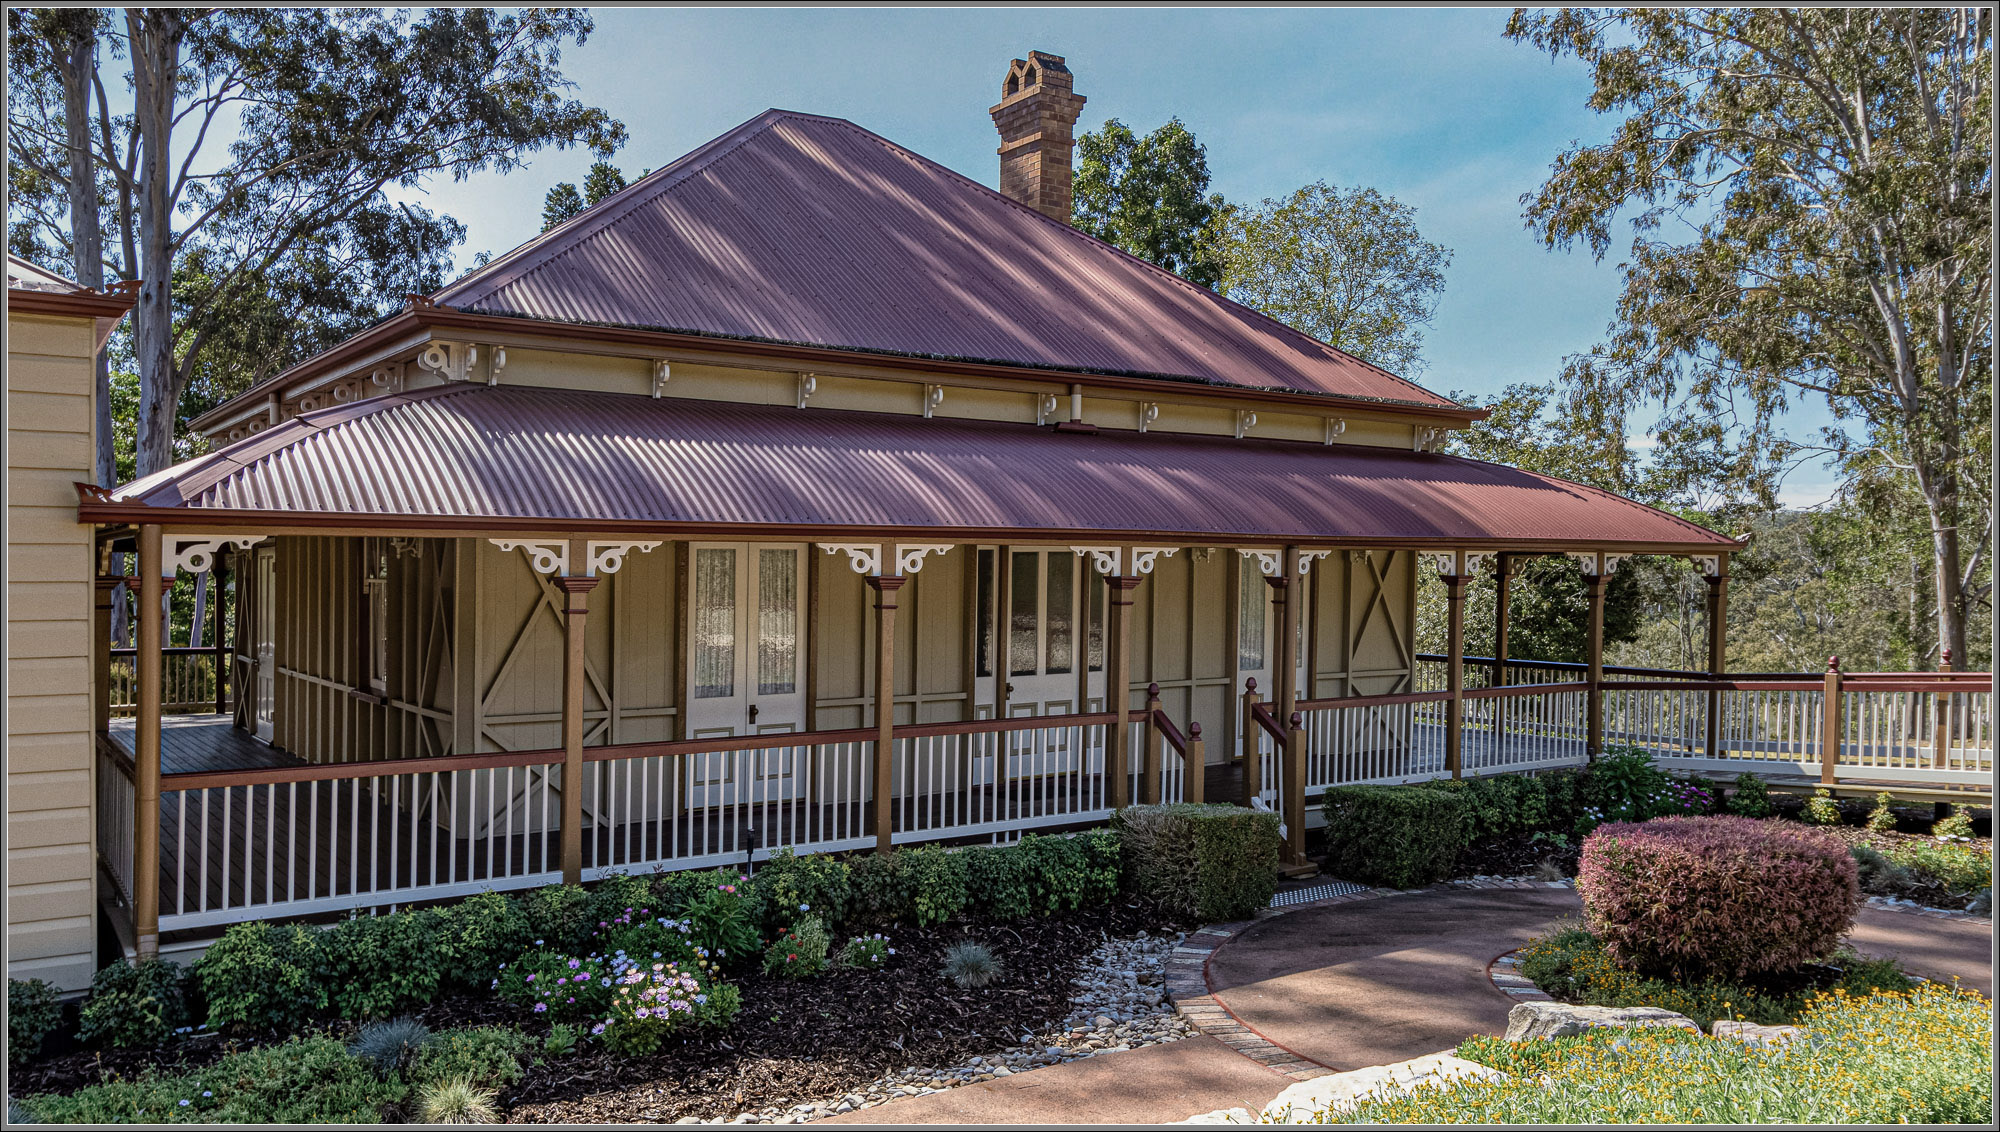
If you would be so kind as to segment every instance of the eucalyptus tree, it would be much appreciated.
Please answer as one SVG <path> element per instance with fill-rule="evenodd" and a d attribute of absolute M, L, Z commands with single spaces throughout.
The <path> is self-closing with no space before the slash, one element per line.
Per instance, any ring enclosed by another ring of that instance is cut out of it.
<path fill-rule="evenodd" d="M 1412 375 L 1422 371 L 1422 340 L 1443 290 L 1452 251 L 1423 237 L 1416 224 L 1416 208 L 1369 187 L 1344 189 L 1319 182 L 1304 186 L 1284 199 L 1266 199 L 1257 206 L 1225 208 L 1207 238 L 1221 267 L 1221 293 L 1394 374 Z"/>
<path fill-rule="evenodd" d="M 562 47 L 585 41 L 593 21 L 578 9 L 460 9 L 134 8 L 101 22 L 100 51 L 127 61 L 123 83 L 92 77 L 90 159 L 111 191 L 98 202 L 104 228 L 120 238 L 103 255 L 117 276 L 139 281 L 131 343 L 140 381 L 136 434 L 137 470 L 142 476 L 172 462 L 183 396 L 193 381 L 211 403 L 344 331 L 339 316 L 373 320 L 406 292 L 435 287 L 463 230 L 452 219 L 389 197 L 416 193 L 431 178 L 510 170 L 540 148 L 582 145 L 608 157 L 625 138 L 622 124 L 573 98 L 559 66 Z M 72 195 L 68 178 L 52 158 L 71 154 L 70 97 L 15 99 L 15 90 L 49 90 L 35 58 L 10 57 L 10 187 L 37 190 L 9 195 L 11 245 L 75 248 L 77 228 L 55 203 Z M 10 9 L 10 44 L 29 30 L 27 16 Z M 239 364 L 216 364 L 232 348 Z"/>
<path fill-rule="evenodd" d="M 1221 195 L 1208 193 L 1210 178 L 1205 149 L 1177 117 L 1141 138 L 1116 118 L 1079 138 L 1073 189 L 1075 227 L 1200 285 L 1212 289 L 1221 281 L 1220 265 L 1202 237 L 1225 206 Z"/>
<path fill-rule="evenodd" d="M 1935 590 L 1936 642 L 1965 657 L 1967 618 L 1989 595 L 1992 344 L 1991 9 L 1566 9 L 1515 12 L 1506 34 L 1560 58 L 1575 57 L 1592 69 L 1591 108 L 1620 118 L 1607 142 L 1575 145 L 1558 155 L 1546 184 L 1522 198 L 1528 225 L 1551 247 L 1585 246 L 1600 260 L 1611 250 L 1615 223 L 1629 216 L 1634 231 L 1615 316 L 1604 342 L 1568 363 L 1564 375 L 1573 403 L 1621 428 L 1626 415 L 1644 406 L 1683 426 L 1720 421 L 1743 474 L 1771 478 L 1784 462 L 1830 455 L 1858 481 L 1894 479 L 1909 488 L 1862 497 L 1919 499 Z M 1836 423 L 1811 436 L 1786 428 L 1786 410 L 1810 401 L 1824 405 Z"/>

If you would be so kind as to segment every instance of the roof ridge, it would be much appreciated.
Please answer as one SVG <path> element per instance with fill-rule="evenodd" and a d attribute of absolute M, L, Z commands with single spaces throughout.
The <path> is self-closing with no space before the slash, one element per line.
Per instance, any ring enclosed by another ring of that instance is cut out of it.
<path fill-rule="evenodd" d="M 1458 403 L 1417 383 L 1322 341 L 1299 329 L 1217 291 L 1200 286 L 1155 263 L 1083 231 L 1072 224 L 1055 219 L 976 180 L 846 119 L 784 112 L 795 117 L 806 117 L 848 126 L 909 160 L 938 170 L 1072 236 L 1079 237 L 1088 245 L 1123 258 L 1191 293 L 1221 302 L 1281 330 L 1285 334 L 1303 338 L 1323 350 L 1366 367 L 1383 376 L 1454 406 Z"/>

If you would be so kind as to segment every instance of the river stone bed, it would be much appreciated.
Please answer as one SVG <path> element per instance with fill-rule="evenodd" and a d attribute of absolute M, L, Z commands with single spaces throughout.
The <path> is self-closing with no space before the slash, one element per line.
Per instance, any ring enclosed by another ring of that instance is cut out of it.
<path fill-rule="evenodd" d="M 1060 1023 L 1021 1036 L 1020 1043 L 951 1067 L 912 1066 L 883 1076 L 847 1094 L 792 1106 L 736 1114 L 728 1122 L 794 1124 L 877 1105 L 902 1097 L 923 1095 L 1081 1058 L 1193 1037 L 1197 1031 L 1176 1013 L 1164 990 L 1164 961 L 1184 939 L 1184 933 L 1139 933 L 1132 937 L 1109 940 L 1086 959 L 1071 987 L 1071 1013 Z M 676 1123 L 702 1123 L 697 1117 L 684 1117 Z"/>

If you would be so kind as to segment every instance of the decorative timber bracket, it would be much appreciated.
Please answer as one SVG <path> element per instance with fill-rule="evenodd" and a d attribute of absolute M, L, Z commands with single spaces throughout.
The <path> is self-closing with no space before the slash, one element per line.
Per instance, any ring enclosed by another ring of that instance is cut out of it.
<path fill-rule="evenodd" d="M 201 535 L 190 536 L 168 535 L 163 538 L 164 566 L 163 576 L 171 576 L 183 569 L 195 573 L 204 573 L 212 568 L 215 555 L 229 545 L 244 549 L 270 536 L 260 533 L 233 533 L 225 536 Z"/>
<path fill-rule="evenodd" d="M 1120 565 L 1129 565 L 1131 577 L 1150 573 L 1160 556 L 1170 557 L 1179 552 L 1179 547 L 1131 547 L 1130 563 L 1124 563 L 1124 548 L 1117 546 L 1071 546 L 1072 551 L 1080 557 L 1089 556 L 1098 573 L 1108 576 L 1119 576 L 1125 573 Z"/>
<path fill-rule="evenodd" d="M 1703 576 L 1711 578 L 1721 576 L 1721 555 L 1690 555 L 1689 560 L 1699 571 Z"/>
<path fill-rule="evenodd" d="M 1564 551 L 1563 554 L 1576 560 L 1580 563 L 1585 574 L 1597 576 L 1607 576 L 1615 571 L 1624 561 L 1635 556 L 1629 553 L 1615 553 L 1596 551 Z"/>
<path fill-rule="evenodd" d="M 1284 554 L 1282 550 L 1248 549 L 1238 551 L 1244 558 L 1254 558 L 1262 574 L 1266 577 L 1280 577 L 1284 566 Z"/>
<path fill-rule="evenodd" d="M 590 540 L 585 543 L 585 576 L 609 575 L 621 568 L 628 554 L 635 551 L 647 553 L 662 544 L 660 540 L 641 541 L 627 540 Z M 491 543 L 503 551 L 524 550 L 528 553 L 532 567 L 538 573 L 565 576 L 571 576 L 570 543 L 566 541 L 543 541 L 491 539 Z"/>
<path fill-rule="evenodd" d="M 849 558 L 849 565 L 855 573 L 873 577 L 883 577 L 885 557 L 883 544 L 819 544 L 827 554 L 845 553 Z M 894 576 L 906 576 L 920 572 L 924 559 L 927 555 L 948 553 L 953 547 L 947 543 L 932 544 L 893 544 L 888 547 L 887 559 L 894 563 Z"/>

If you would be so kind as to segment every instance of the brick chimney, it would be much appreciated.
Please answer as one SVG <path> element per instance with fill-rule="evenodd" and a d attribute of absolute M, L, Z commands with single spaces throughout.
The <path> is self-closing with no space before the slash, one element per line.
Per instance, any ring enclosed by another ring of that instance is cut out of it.
<path fill-rule="evenodd" d="M 1026 60 L 1013 59 L 1003 85 L 1003 100 L 989 111 L 1000 134 L 1000 192 L 1066 224 L 1072 220 L 1072 162 L 1075 140 L 1073 128 L 1086 99 L 1073 93 L 1073 78 L 1062 57 L 1031 50 Z"/>

